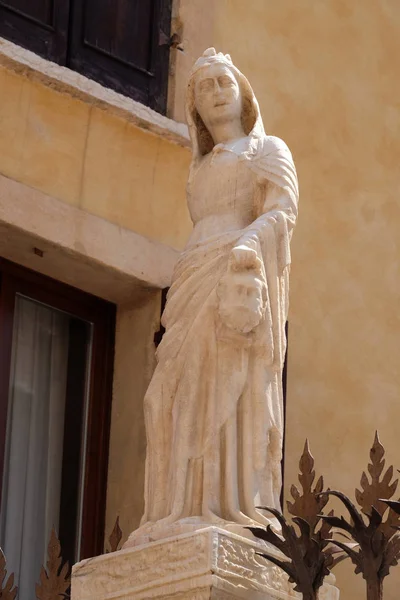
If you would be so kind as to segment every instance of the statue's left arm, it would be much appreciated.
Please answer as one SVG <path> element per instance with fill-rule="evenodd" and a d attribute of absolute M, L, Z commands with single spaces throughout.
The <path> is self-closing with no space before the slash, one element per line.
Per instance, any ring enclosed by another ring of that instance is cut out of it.
<path fill-rule="evenodd" d="M 257 197 L 255 201 L 255 211 L 257 218 L 245 231 L 233 250 L 234 259 L 238 267 L 250 268 L 252 260 L 256 259 L 254 253 L 259 254 L 260 244 L 265 245 L 268 232 L 274 231 L 277 244 L 277 257 L 280 273 L 290 264 L 290 245 L 291 234 L 297 219 L 298 207 L 298 184 L 296 171 L 291 153 L 285 143 L 278 138 L 267 136 L 259 142 L 259 147 L 255 154 L 248 157 L 250 169 L 256 173 L 258 182 Z"/>
<path fill-rule="evenodd" d="M 296 172 L 290 151 L 281 139 L 266 136 L 261 142 L 256 152 L 248 157 L 249 167 L 257 174 L 258 188 L 258 196 L 255 200 L 255 220 L 244 230 L 242 235 L 231 251 L 230 270 L 254 270 L 263 272 L 267 290 L 265 317 L 262 327 L 264 333 L 262 337 L 266 361 L 275 366 L 278 370 L 283 368 L 286 344 L 284 332 L 288 309 L 288 278 L 291 259 L 290 250 L 290 240 L 297 216 L 298 198 L 298 185 Z"/>

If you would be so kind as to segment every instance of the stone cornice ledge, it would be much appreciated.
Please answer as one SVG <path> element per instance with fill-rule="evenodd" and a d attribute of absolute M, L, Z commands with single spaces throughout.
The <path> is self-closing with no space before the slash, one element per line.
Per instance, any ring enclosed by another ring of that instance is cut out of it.
<path fill-rule="evenodd" d="M 56 90 L 70 95 L 83 101 L 124 119 L 140 128 L 162 137 L 182 147 L 189 147 L 190 145 L 187 126 L 163 116 L 146 106 L 105 87 L 98 83 L 76 72 L 46 60 L 31 52 L 0 37 L 0 65 L 21 74 L 30 79 L 41 83 Z"/>
<path fill-rule="evenodd" d="M 0 255 L 8 259 L 118 304 L 130 301 L 139 288 L 164 288 L 169 286 L 172 274 L 179 252 L 166 244 L 151 240 L 135 232 L 121 227 L 76 207 L 64 203 L 41 192 L 0 174 Z M 36 247 L 43 251 L 44 257 L 39 257 L 32 251 Z"/>

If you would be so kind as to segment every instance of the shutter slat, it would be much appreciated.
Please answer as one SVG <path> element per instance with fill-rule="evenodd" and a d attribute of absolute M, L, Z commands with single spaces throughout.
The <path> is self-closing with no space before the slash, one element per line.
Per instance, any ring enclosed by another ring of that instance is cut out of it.
<path fill-rule="evenodd" d="M 90 77 L 115 90 L 149 106 L 165 114 L 166 108 L 169 57 L 169 45 L 159 45 L 160 30 L 164 31 L 169 40 L 171 12 L 171 0 L 73 0 L 73 24 L 68 62 L 68 66 Z"/>

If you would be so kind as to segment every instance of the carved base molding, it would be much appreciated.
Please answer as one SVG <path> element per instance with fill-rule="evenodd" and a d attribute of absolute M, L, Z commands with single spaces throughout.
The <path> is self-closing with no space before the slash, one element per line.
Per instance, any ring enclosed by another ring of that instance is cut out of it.
<path fill-rule="evenodd" d="M 263 549 L 258 543 L 214 527 L 191 533 L 85 560 L 74 566 L 72 576 L 72 600 L 109 600 L 113 599 L 140 600 L 155 599 L 172 600 L 231 600 L 235 599 L 250 600 L 300 600 L 301 596 L 294 592 L 285 575 L 280 569 L 256 556 L 255 551 Z M 331 584 L 327 584 L 321 591 L 319 600 L 339 600 L 339 590 Z"/>

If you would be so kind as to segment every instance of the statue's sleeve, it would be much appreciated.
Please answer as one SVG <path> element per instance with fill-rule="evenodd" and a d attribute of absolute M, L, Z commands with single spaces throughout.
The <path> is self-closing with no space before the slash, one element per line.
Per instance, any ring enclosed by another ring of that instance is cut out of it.
<path fill-rule="evenodd" d="M 265 187 L 265 193 L 262 199 L 262 204 L 259 208 L 261 213 L 270 213 L 275 214 L 279 212 L 283 213 L 290 222 L 291 227 L 294 226 L 298 210 L 298 195 L 299 197 L 297 175 L 291 152 L 285 143 L 280 139 L 275 137 L 269 136 L 262 141 L 256 154 L 250 162 L 249 167 L 257 174 L 257 178 L 260 188 Z"/>
<path fill-rule="evenodd" d="M 297 219 L 298 196 L 298 185 L 296 172 L 291 153 L 282 140 L 265 136 L 255 154 L 248 157 L 249 167 L 257 174 L 258 196 L 255 200 L 255 210 L 256 218 L 244 231 L 236 246 L 232 250 L 233 256 L 238 255 L 241 264 L 248 268 L 257 261 L 262 265 L 267 286 L 266 317 L 260 329 L 260 338 L 265 347 L 264 351 L 265 357 L 273 356 L 270 360 L 278 370 L 283 368 L 286 344 L 285 330 L 288 308 L 288 285 L 289 267 L 291 262 L 290 243 L 293 228 Z"/>
<path fill-rule="evenodd" d="M 281 273 L 290 263 L 290 245 L 291 233 L 297 219 L 298 207 L 298 184 L 297 175 L 291 152 L 283 141 L 275 137 L 267 136 L 260 142 L 260 146 L 254 156 L 249 157 L 249 167 L 257 176 L 258 188 L 255 203 L 255 212 L 257 216 L 255 220 L 247 229 L 241 239 L 239 244 L 251 247 L 255 239 L 264 246 L 270 236 L 274 232 L 279 270 Z"/>

